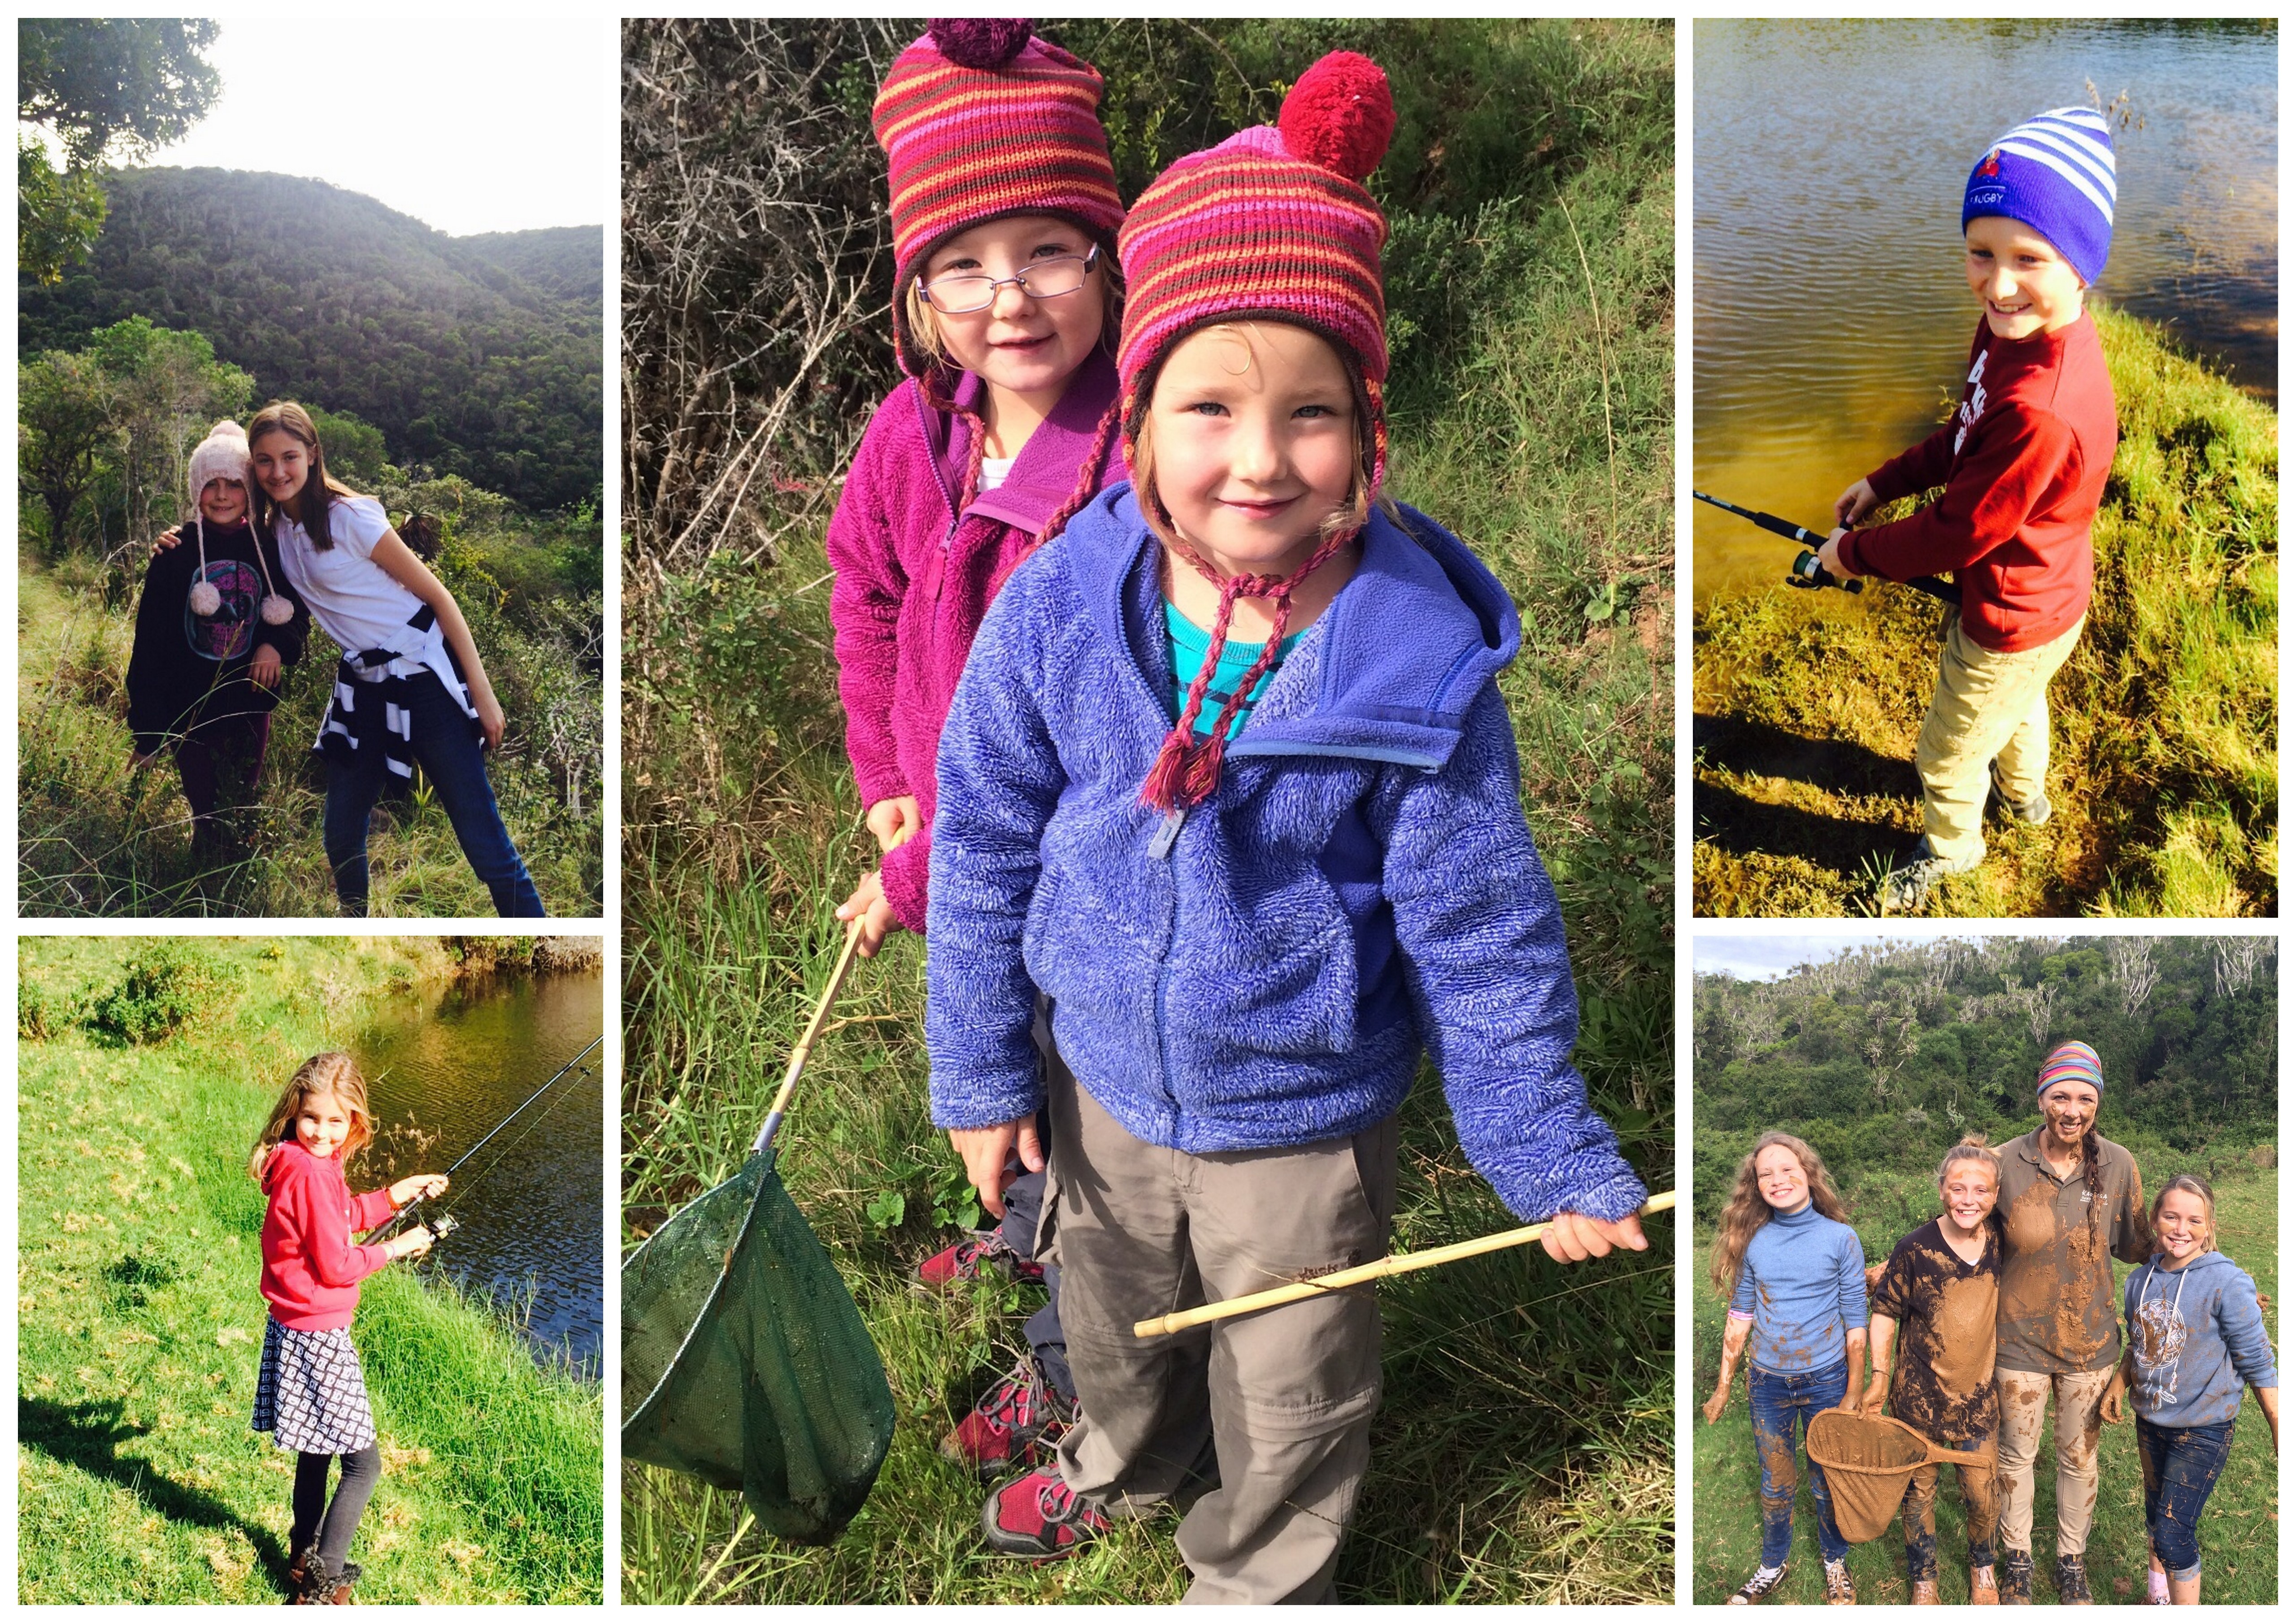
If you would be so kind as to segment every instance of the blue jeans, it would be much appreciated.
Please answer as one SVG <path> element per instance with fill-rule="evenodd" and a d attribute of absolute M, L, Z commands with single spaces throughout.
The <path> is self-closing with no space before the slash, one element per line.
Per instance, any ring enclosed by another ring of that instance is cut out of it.
<path fill-rule="evenodd" d="M 1767 1568 L 1784 1564 L 1791 1549 L 1792 1509 L 1796 1492 L 1797 1422 L 1804 1432 L 1811 1417 L 1842 1402 L 1849 1381 L 1846 1359 L 1822 1370 L 1782 1375 L 1754 1367 L 1750 1370 L 1750 1405 L 1760 1471 L 1760 1500 L 1763 1530 L 1761 1565 Z M 1820 1552 L 1827 1563 L 1845 1558 L 1849 1546 L 1837 1530 L 1823 1471 L 1815 1461 L 1808 1461 L 1811 1494 L 1816 1511 Z"/>
<path fill-rule="evenodd" d="M 2145 1518 L 2152 1550 L 2171 1578 L 2182 1581 L 2198 1579 L 2202 1571 L 2196 1525 L 2228 1455 L 2234 1427 L 2232 1422 L 2185 1428 L 2156 1427 L 2139 1414 L 2135 1420 L 2143 1476 Z"/>
<path fill-rule="evenodd" d="M 457 839 L 477 877 L 487 886 L 501 917 L 545 917 L 545 908 L 501 819 L 487 775 L 482 751 L 464 712 L 434 676 L 427 673 L 413 680 L 407 697 L 414 751 L 455 828 Z M 332 762 L 323 823 L 324 845 L 334 873 L 339 899 L 349 912 L 364 914 L 368 894 L 367 839 L 370 813 L 384 791 L 386 771 L 381 753 L 371 747 L 365 758 L 348 766 Z"/>

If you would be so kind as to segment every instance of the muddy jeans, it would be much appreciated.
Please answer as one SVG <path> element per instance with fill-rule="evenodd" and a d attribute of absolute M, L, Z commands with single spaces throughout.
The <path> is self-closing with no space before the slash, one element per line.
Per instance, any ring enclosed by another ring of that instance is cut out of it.
<path fill-rule="evenodd" d="M 2112 1372 L 2108 1369 L 2059 1375 L 2006 1370 L 1997 1371 L 1996 1381 L 2002 1416 L 1998 1486 L 2000 1544 L 2007 1551 L 2031 1553 L 2035 1469 L 2044 1417 L 2054 1395 L 2055 1409 L 2057 1554 L 2060 1558 L 2084 1554 L 2098 1489 L 2099 1405 Z"/>
<path fill-rule="evenodd" d="M 1792 1512 L 1796 1494 L 1797 1421 L 1805 1432 L 1809 1418 L 1841 1404 L 1848 1387 L 1848 1362 L 1840 1359 L 1824 1370 L 1782 1375 L 1754 1367 L 1749 1373 L 1749 1398 L 1760 1471 L 1760 1504 L 1763 1527 L 1761 1565 L 1767 1569 L 1784 1564 L 1792 1545 Z M 1808 1463 L 1822 1556 L 1828 1563 L 1844 1559 L 1849 1547 L 1835 1525 L 1830 1493 L 1822 1470 L 1813 1459 Z"/>
<path fill-rule="evenodd" d="M 2185 1582 L 2202 1576 L 2196 1524 L 2226 1462 L 2234 1436 L 2232 1422 L 2186 1428 L 2156 1427 L 2140 1415 L 2135 1421 L 2143 1476 L 2146 1524 L 2152 1550 L 2171 1578 Z"/>
<path fill-rule="evenodd" d="M 2023 805 L 2043 792 L 2049 755 L 2048 683 L 2077 646 L 2087 620 L 2038 648 L 1997 653 L 1967 638 L 1956 616 L 1942 641 L 1938 683 L 1916 743 L 1915 764 L 1923 786 L 1923 824 L 1932 855 L 1956 863 L 1980 860 L 1986 848 L 1981 827 L 1989 775 L 2008 804 Z"/>
<path fill-rule="evenodd" d="M 1208 1441 L 1216 1451 L 1218 1486 L 1194 1501 L 1178 1529 L 1177 1545 L 1193 1577 L 1188 1603 L 1330 1603 L 1341 1547 L 1369 1460 L 1369 1432 L 1381 1395 L 1379 1305 L 1368 1287 L 1334 1293 L 1174 1336 L 1142 1340 L 1132 1333 L 1136 1320 L 1377 1258 L 1384 1253 L 1395 1199 L 1397 1139 L 1394 1119 L 1351 1137 L 1288 1148 L 1194 1155 L 1136 1141 L 1108 1115 L 1054 1054 L 1046 1067 L 1053 1146 L 1048 1196 L 1052 1252 L 1063 1270 L 1062 1316 L 1082 1415 L 1060 1445 L 1060 1470 L 1073 1490 L 1115 1514 L 1139 1515 L 1201 1482 Z"/>
<path fill-rule="evenodd" d="M 1934 1581 L 1938 1574 L 1935 1531 L 1935 1504 L 1940 1473 L 1946 1467 L 1932 1463 L 1918 1468 L 1910 1478 L 1900 1510 L 1909 1582 Z M 1993 1565 L 1997 1507 L 1995 1465 L 1954 1467 L 1964 1511 L 1969 1564 L 1972 1570 Z M 1982 1448 L 1986 1439 L 1950 1444 L 1956 1448 Z"/>

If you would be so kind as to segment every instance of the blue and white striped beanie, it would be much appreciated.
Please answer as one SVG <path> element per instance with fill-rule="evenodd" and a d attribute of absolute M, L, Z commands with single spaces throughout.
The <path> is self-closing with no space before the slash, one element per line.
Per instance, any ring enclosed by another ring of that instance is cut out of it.
<path fill-rule="evenodd" d="M 2103 115 L 2087 107 L 2064 107 L 2040 113 L 1998 139 L 1972 171 L 1966 185 L 1962 223 L 1964 232 L 1972 218 L 1988 216 L 2008 217 L 2030 225 L 2056 247 L 2086 283 L 2093 284 L 2103 272 L 2109 254 L 2116 195 L 2114 155 L 2109 127 Z"/>

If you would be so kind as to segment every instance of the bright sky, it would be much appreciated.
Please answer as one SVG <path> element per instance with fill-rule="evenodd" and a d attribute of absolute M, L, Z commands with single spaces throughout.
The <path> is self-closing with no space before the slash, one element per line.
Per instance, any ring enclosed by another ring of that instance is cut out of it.
<path fill-rule="evenodd" d="M 341 18 L 309 12 L 294 19 L 219 20 L 220 34 L 209 56 L 224 80 L 220 98 L 184 140 L 151 155 L 153 166 L 233 168 L 315 177 L 369 196 L 449 234 L 605 223 L 611 214 L 617 155 L 611 101 L 613 25 L 597 18 Z"/>
<path fill-rule="evenodd" d="M 1869 944 L 1905 946 L 1924 938 L 1869 931 L 1808 932 L 1792 935 L 1694 935 L 1693 940 L 1693 969 L 1699 973 L 1726 972 L 1741 979 L 1768 980 L 1777 979 L 1799 964 L 1823 963 L 1846 949 Z"/>

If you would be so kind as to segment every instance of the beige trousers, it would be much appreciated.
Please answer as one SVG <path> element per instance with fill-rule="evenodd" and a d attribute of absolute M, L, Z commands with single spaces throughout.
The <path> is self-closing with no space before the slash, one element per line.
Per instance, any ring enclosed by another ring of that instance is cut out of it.
<path fill-rule="evenodd" d="M 2098 1444 L 2102 1420 L 2099 1406 L 2113 1370 L 2057 1375 L 1997 1370 L 1996 1383 L 2001 1411 L 1999 1456 L 1999 1543 L 2005 1551 L 2031 1552 L 2036 1463 L 2045 1415 L 2054 1397 L 2055 1411 L 2057 1556 L 2078 1556 L 2084 1553 L 2098 1491 Z"/>
<path fill-rule="evenodd" d="M 2007 654 L 1985 649 L 1967 637 L 1956 617 L 1942 639 L 1938 684 L 1917 741 L 1915 763 L 1924 791 L 1923 822 L 1931 853 L 1950 862 L 1973 866 L 1985 854 L 1982 822 L 1990 775 L 2010 804 L 2026 804 L 2045 789 L 2049 751 L 2048 684 L 2079 643 L 2087 619 L 2059 637 L 2035 648 Z"/>
<path fill-rule="evenodd" d="M 1137 1515 L 1200 1483 L 1208 1439 L 1216 1452 L 1218 1485 L 1189 1507 L 1176 1540 L 1192 1576 L 1188 1603 L 1330 1603 L 1340 1551 L 1369 1461 L 1369 1432 L 1381 1395 L 1379 1307 L 1368 1286 L 1314 1299 L 1171 1337 L 1140 1340 L 1135 1321 L 1383 1256 L 1395 1201 L 1397 1142 L 1394 1119 L 1353 1137 L 1290 1148 L 1193 1155 L 1135 1140 L 1086 1092 L 1055 1054 L 1046 1064 L 1053 1147 L 1045 1209 L 1063 1283 L 1062 1315 L 1082 1414 L 1060 1446 L 1060 1470 L 1073 1490 L 1113 1513 Z"/>

